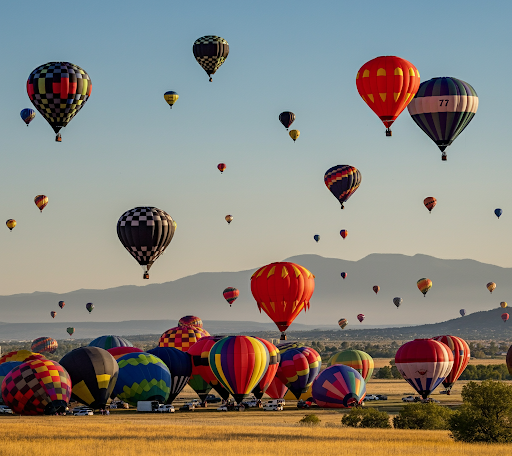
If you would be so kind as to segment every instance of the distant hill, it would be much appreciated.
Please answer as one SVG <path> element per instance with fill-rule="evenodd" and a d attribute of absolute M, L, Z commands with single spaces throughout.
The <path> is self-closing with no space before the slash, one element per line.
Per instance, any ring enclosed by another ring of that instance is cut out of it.
<path fill-rule="evenodd" d="M 460 308 L 465 308 L 468 313 L 498 308 L 500 301 L 512 300 L 512 270 L 471 260 L 444 260 L 424 255 L 372 254 L 358 261 L 349 261 L 310 255 L 295 256 L 289 259 L 311 270 L 315 275 L 315 290 L 309 311 L 300 315 L 291 327 L 291 331 L 299 329 L 298 324 L 335 327 L 340 317 L 349 319 L 349 328 L 357 327 L 356 314 L 363 313 L 366 317 L 364 324 L 369 326 L 386 325 L 418 325 L 443 321 L 458 317 Z M 153 320 L 161 323 L 165 320 L 176 321 L 183 315 L 198 315 L 204 320 L 226 322 L 240 322 L 269 323 L 268 316 L 259 313 L 250 291 L 250 277 L 259 264 L 253 270 L 229 272 L 201 273 L 170 282 L 140 286 L 124 286 L 102 290 L 79 290 L 63 294 L 40 292 L 0 297 L 0 316 L 3 321 L 14 323 L 59 323 L 63 329 L 71 321 L 75 327 L 89 322 L 102 329 L 100 322 L 139 320 Z M 240 297 L 230 308 L 223 299 L 222 292 L 228 285 L 240 288 Z M 433 282 L 433 287 L 424 298 L 416 286 L 417 279 L 428 276 Z M 497 289 L 490 295 L 485 286 L 488 281 L 497 282 Z M 397 295 L 405 300 L 398 310 L 391 301 Z M 498 317 L 493 324 L 496 331 L 504 330 L 504 325 Z M 90 315 L 85 309 L 86 302 L 93 302 L 96 308 Z M 0 326 L 0 339 L 4 339 L 8 326 Z M 373 294 L 372 285 L 378 285 L 382 288 L 378 295 Z M 57 304 L 61 299 L 67 303 L 62 311 Z M 55 321 L 50 318 L 50 310 L 57 310 Z M 339 276 L 342 271 L 348 272 L 345 281 Z M 155 333 L 167 325 L 162 325 L 150 332 Z M 144 324 L 141 324 L 139 333 L 143 332 Z"/>

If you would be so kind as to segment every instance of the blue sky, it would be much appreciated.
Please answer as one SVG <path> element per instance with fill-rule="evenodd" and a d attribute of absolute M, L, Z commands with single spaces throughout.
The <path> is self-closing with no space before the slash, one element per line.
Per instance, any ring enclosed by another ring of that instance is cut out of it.
<path fill-rule="evenodd" d="M 341 1 L 307 2 L 173 2 L 91 1 L 84 5 L 61 1 L 4 2 L 0 11 L 0 35 L 3 45 L 0 122 L 0 148 L 2 152 L 0 213 L 19 222 L 14 231 L 0 230 L 3 257 L 0 265 L 1 295 L 39 290 L 61 292 L 82 288 L 106 288 L 126 284 L 143 285 L 140 268 L 122 247 L 116 236 L 116 221 L 123 212 L 138 205 L 154 205 L 168 212 L 179 224 L 171 245 L 151 270 L 151 282 L 163 282 L 198 272 L 248 269 L 303 253 L 356 260 L 374 252 L 413 254 L 422 253 L 443 258 L 468 258 L 511 268 L 510 241 L 512 210 L 510 199 L 509 91 L 506 86 L 511 64 L 508 56 L 510 6 L 505 2 L 352 2 Z M 383 124 L 358 96 L 354 78 L 361 65 L 378 55 L 397 55 L 413 62 L 424 80 L 439 76 L 453 76 L 471 83 L 479 95 L 480 105 L 473 122 L 448 150 L 448 162 L 441 162 L 439 150 L 404 111 L 393 127 L 393 138 L 385 138 Z M 63 132 L 63 143 L 55 144 L 53 131 L 40 115 L 26 129 L 18 111 L 31 106 L 24 84 L 33 68 L 52 60 L 73 62 L 86 70 L 92 79 L 92 95 L 84 108 Z M 324 171 L 336 164 L 352 164 L 362 171 L 362 185 L 342 211 L 323 183 Z M 192 55 L 194 39 L 207 34 L 220 35 L 230 43 L 230 55 L 211 83 Z M 293 126 L 302 132 L 295 145 L 277 119 L 280 111 L 291 110 L 298 116 Z M 181 96 L 171 112 L 162 98 L 166 90 L 175 90 Z M 41 192 L 49 196 L 49 205 L 41 215 L 32 201 Z M 421 202 L 427 196 L 435 196 L 439 203 L 430 216 Z M 505 211 L 500 221 L 492 213 L 497 206 Z M 215 167 L 221 161 L 228 165 L 222 176 Z M 229 227 L 223 219 L 228 212 L 236 217 Z M 340 239 L 340 228 L 350 231 L 347 240 Z M 313 234 L 321 234 L 321 243 L 314 243 Z"/>

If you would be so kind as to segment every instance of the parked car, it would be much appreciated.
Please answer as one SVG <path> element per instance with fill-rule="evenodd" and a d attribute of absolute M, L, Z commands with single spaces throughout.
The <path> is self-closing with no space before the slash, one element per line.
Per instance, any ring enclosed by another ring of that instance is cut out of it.
<path fill-rule="evenodd" d="M 158 412 L 163 413 L 174 413 L 175 411 L 174 406 L 170 404 L 160 404 L 157 410 Z"/>
<path fill-rule="evenodd" d="M 263 406 L 263 410 L 268 411 L 283 411 L 283 406 L 278 404 L 270 404 L 268 403 Z"/>
<path fill-rule="evenodd" d="M 375 395 L 366 395 L 364 399 L 366 401 L 372 401 L 379 400 L 379 398 Z"/>
<path fill-rule="evenodd" d="M 257 399 L 254 399 L 250 400 L 242 402 L 242 404 L 246 407 L 250 408 L 257 407 L 261 407 L 261 401 Z"/>
<path fill-rule="evenodd" d="M 412 396 L 402 397 L 402 401 L 407 402 L 417 402 L 421 399 L 418 397 Z"/>
<path fill-rule="evenodd" d="M 195 405 L 191 403 L 187 403 L 179 408 L 180 411 L 194 411 L 195 407 Z"/>
<path fill-rule="evenodd" d="M 439 394 L 447 394 L 450 392 L 447 390 L 441 390 L 440 389 Z"/>
<path fill-rule="evenodd" d="M 90 416 L 94 415 L 94 414 L 93 410 L 89 409 L 81 409 L 73 412 L 73 416 Z"/>
<path fill-rule="evenodd" d="M 212 394 L 208 394 L 206 397 L 205 401 L 209 403 L 218 403 L 222 402 L 222 400 L 221 398 L 216 396 Z"/>
<path fill-rule="evenodd" d="M 219 407 L 218 406 L 217 411 L 226 412 L 228 411 L 228 409 L 226 405 L 223 405 Z"/>
<path fill-rule="evenodd" d="M 305 401 L 301 399 L 297 403 L 297 408 L 301 409 L 305 409 L 310 408 L 310 404 L 309 404 Z"/>
<path fill-rule="evenodd" d="M 382 395 L 380 394 L 375 396 L 380 400 L 388 400 L 388 397 L 386 395 Z"/>
<path fill-rule="evenodd" d="M 13 414 L 13 411 L 8 406 L 4 405 L 0 405 L 0 414 Z"/>
<path fill-rule="evenodd" d="M 422 399 L 421 402 L 423 403 L 440 403 L 440 402 L 430 397 L 429 397 L 425 399 Z"/>

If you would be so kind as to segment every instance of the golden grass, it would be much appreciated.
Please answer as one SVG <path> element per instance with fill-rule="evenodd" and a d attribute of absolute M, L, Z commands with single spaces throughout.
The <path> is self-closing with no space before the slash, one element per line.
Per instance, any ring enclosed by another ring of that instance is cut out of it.
<path fill-rule="evenodd" d="M 10 417 L 1 419 L 2 437 L 0 455 L 19 456 L 31 455 L 50 456 L 61 454 L 76 456 L 166 456 L 189 454 L 196 456 L 206 455 L 233 456 L 253 455 L 293 456 L 306 455 L 339 456 L 350 455 L 397 456 L 442 454 L 446 456 L 501 456 L 511 451 L 511 446 L 499 445 L 463 444 L 454 442 L 445 431 L 362 430 L 339 427 L 341 413 L 319 410 L 318 414 L 323 421 L 320 427 L 302 427 L 294 424 L 304 415 L 302 411 L 268 412 L 255 411 L 224 413 L 205 411 L 162 416 L 135 414 L 119 412 L 107 417 Z"/>
<path fill-rule="evenodd" d="M 488 358 L 482 359 L 473 359 L 475 358 L 470 359 L 469 364 L 474 365 L 483 364 L 481 365 L 500 364 L 505 364 L 505 357 L 496 358 L 492 359 Z M 394 358 L 374 358 L 375 368 L 381 368 L 385 366 L 390 366 L 390 362 Z"/>

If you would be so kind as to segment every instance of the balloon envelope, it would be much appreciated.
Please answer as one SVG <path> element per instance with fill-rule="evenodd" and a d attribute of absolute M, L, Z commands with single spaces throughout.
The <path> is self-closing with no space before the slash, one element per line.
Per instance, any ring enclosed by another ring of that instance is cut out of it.
<path fill-rule="evenodd" d="M 443 343 L 448 346 L 452 353 L 454 361 L 452 369 L 443 381 L 443 385 L 447 390 L 451 390 L 452 386 L 457 380 L 468 365 L 470 357 L 470 349 L 466 341 L 459 337 L 447 335 L 434 337 L 433 339 Z"/>
<path fill-rule="evenodd" d="M 164 98 L 165 100 L 172 110 L 172 108 L 173 104 L 178 100 L 179 96 L 176 92 L 172 91 L 167 91 L 166 93 L 165 91 Z"/>
<path fill-rule="evenodd" d="M 487 288 L 490 292 L 491 294 L 496 288 L 496 283 L 492 282 L 488 282 L 486 286 Z"/>
<path fill-rule="evenodd" d="M 16 220 L 12 219 L 8 219 L 6 222 L 6 226 L 12 231 L 12 230 L 17 224 Z"/>
<path fill-rule="evenodd" d="M 29 108 L 24 108 L 20 113 L 20 115 L 22 119 L 26 124 L 28 126 L 30 122 L 34 119 L 36 114 L 35 111 Z"/>
<path fill-rule="evenodd" d="M 461 316 L 465 316 L 466 314 L 466 310 L 464 309 L 460 309 L 460 314 Z"/>
<path fill-rule="evenodd" d="M 0 365 L 0 387 L 5 377 L 11 370 L 20 365 L 24 363 L 21 361 L 8 361 L 1 364 Z"/>
<path fill-rule="evenodd" d="M 320 238 L 320 235 L 317 234 L 313 236 L 313 237 L 316 242 L 319 242 Z"/>
<path fill-rule="evenodd" d="M 75 328 L 73 327 L 68 327 L 66 330 L 66 331 L 71 337 L 74 334 L 75 330 Z"/>
<path fill-rule="evenodd" d="M 504 313 L 501 315 L 501 319 L 505 322 L 509 319 L 509 315 L 508 313 Z"/>
<path fill-rule="evenodd" d="M 45 207 L 47 206 L 48 202 L 48 197 L 45 195 L 37 195 L 34 199 L 34 201 L 36 205 L 40 210 L 42 212 Z"/>
<path fill-rule="evenodd" d="M 65 305 L 65 302 L 63 301 L 59 301 L 58 305 L 62 310 Z"/>
<path fill-rule="evenodd" d="M 279 120 L 286 129 L 288 129 L 294 121 L 296 117 L 294 113 L 286 111 L 287 112 L 282 112 L 279 116 Z"/>
<path fill-rule="evenodd" d="M 31 351 L 37 353 L 48 353 L 52 354 L 57 350 L 58 344 L 56 340 L 52 338 L 48 337 L 40 337 L 33 340 L 31 347 Z"/>
<path fill-rule="evenodd" d="M 230 305 L 231 306 L 234 301 L 238 298 L 239 294 L 239 290 L 233 287 L 227 287 L 223 292 L 223 296 L 225 299 Z"/>
<path fill-rule="evenodd" d="M 349 165 L 336 165 L 326 171 L 324 175 L 324 183 L 331 192 L 338 200 L 341 204 L 341 208 L 344 209 L 344 204 L 359 187 L 362 180 L 362 175 L 358 169 Z"/>
<path fill-rule="evenodd" d="M 265 373 L 253 391 L 254 396 L 258 399 L 262 399 L 263 395 L 267 390 L 274 379 L 275 378 L 280 361 L 280 353 L 278 348 L 273 344 L 262 338 L 254 337 L 258 340 L 265 345 L 269 353 L 269 364 L 267 369 Z"/>
<path fill-rule="evenodd" d="M 503 302 L 505 301 L 501 302 L 500 303 L 500 307 L 502 308 L 506 308 L 508 306 L 507 302 Z"/>
<path fill-rule="evenodd" d="M 422 278 L 417 281 L 417 285 L 418 289 L 423 293 L 424 297 L 428 291 L 432 288 L 432 282 L 430 279 L 426 278 Z"/>
<path fill-rule="evenodd" d="M 344 318 L 343 318 L 338 321 L 338 324 L 342 330 L 343 329 L 348 325 L 348 320 Z"/>
<path fill-rule="evenodd" d="M 119 346 L 121 347 L 116 347 L 107 349 L 107 350 L 116 360 L 122 356 L 128 353 L 141 353 L 144 351 L 140 349 L 135 347 L 123 346 Z"/>
<path fill-rule="evenodd" d="M 202 320 L 198 317 L 194 316 L 186 316 L 181 318 L 178 322 L 178 326 L 194 326 L 199 328 L 203 328 L 203 324 Z"/>
<path fill-rule="evenodd" d="M 281 381 L 276 375 L 273 380 L 269 386 L 266 391 L 266 394 L 273 399 L 280 399 L 284 398 L 285 394 L 287 393 L 288 389 Z"/>
<path fill-rule="evenodd" d="M 210 83 L 212 80 L 211 75 L 215 74 L 215 73 L 225 61 L 229 53 L 229 45 L 226 40 L 218 36 L 208 35 L 197 39 L 193 45 L 193 53 L 196 60 L 210 77 Z"/>
<path fill-rule="evenodd" d="M 394 304 L 397 308 L 402 304 L 403 300 L 403 299 L 399 297 L 395 297 L 394 299 L 393 297 L 393 302 Z"/>
<path fill-rule="evenodd" d="M 341 272 L 341 274 L 340 274 L 343 279 L 345 279 L 347 277 L 347 273 L 345 272 Z"/>
<path fill-rule="evenodd" d="M 358 371 L 346 365 L 337 364 L 328 367 L 320 373 L 313 383 L 312 390 L 312 395 L 316 403 L 319 407 L 332 408 L 349 408 L 361 404 L 366 394 L 366 385 L 364 380 Z"/>
<path fill-rule="evenodd" d="M 6 362 L 10 362 L 15 361 L 23 362 L 27 360 L 38 359 L 46 359 L 44 355 L 27 350 L 19 350 L 13 351 L 7 353 L 0 358 L 0 365 Z"/>
<path fill-rule="evenodd" d="M 55 317 L 57 313 L 56 311 L 51 311 L 50 313 L 53 319 L 54 317 L 55 319 Z"/>
<path fill-rule="evenodd" d="M 429 210 L 429 214 L 435 206 L 436 206 L 437 202 L 436 198 L 432 197 L 428 197 L 423 200 L 425 207 Z"/>
<path fill-rule="evenodd" d="M 295 142 L 297 140 L 300 135 L 300 131 L 298 130 L 291 130 L 289 131 L 289 135 L 293 140 Z"/>
<path fill-rule="evenodd" d="M 201 338 L 210 335 L 207 331 L 199 327 L 182 325 L 170 329 L 163 333 L 159 341 L 159 347 L 173 347 L 185 352 L 187 352 L 189 348 Z"/>
<path fill-rule="evenodd" d="M 494 210 L 494 212 L 498 219 L 499 219 L 503 212 L 502 209 L 498 208 Z"/>
<path fill-rule="evenodd" d="M 115 335 L 105 335 L 97 338 L 90 342 L 89 346 L 101 348 L 107 350 L 111 348 L 120 347 L 133 347 L 132 343 L 126 339 Z"/>
<path fill-rule="evenodd" d="M 224 172 L 226 168 L 226 164 L 222 163 L 219 163 L 217 166 L 218 170 L 222 173 Z"/>
<path fill-rule="evenodd" d="M 374 369 L 374 362 L 372 357 L 368 354 L 360 350 L 347 350 L 333 354 L 327 364 L 329 366 L 341 364 L 351 367 L 361 374 L 362 377 L 366 383 L 372 376 Z"/>
<path fill-rule="evenodd" d="M 94 304 L 92 303 L 87 303 L 86 305 L 86 309 L 90 314 L 94 308 Z"/>
<path fill-rule="evenodd" d="M 375 294 L 379 294 L 378 293 L 380 290 L 380 286 L 376 286 L 378 285 L 374 286 L 373 285 L 373 290 Z"/>
<path fill-rule="evenodd" d="M 364 321 L 365 317 L 365 315 L 363 314 L 359 314 L 358 313 L 357 318 L 359 321 L 360 322 Z"/>

